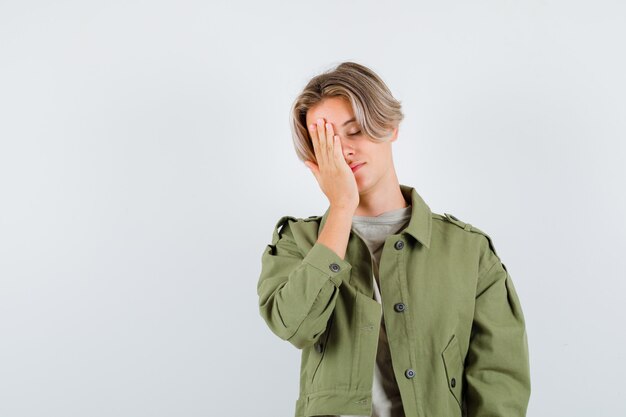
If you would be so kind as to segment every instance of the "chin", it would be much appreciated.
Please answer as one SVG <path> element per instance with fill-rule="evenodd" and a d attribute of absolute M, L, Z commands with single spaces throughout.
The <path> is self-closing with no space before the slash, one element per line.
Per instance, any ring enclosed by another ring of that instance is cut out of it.
<path fill-rule="evenodd" d="M 358 180 L 357 178 L 357 186 L 359 193 L 361 193 L 368 188 L 368 183 L 363 180 Z"/>

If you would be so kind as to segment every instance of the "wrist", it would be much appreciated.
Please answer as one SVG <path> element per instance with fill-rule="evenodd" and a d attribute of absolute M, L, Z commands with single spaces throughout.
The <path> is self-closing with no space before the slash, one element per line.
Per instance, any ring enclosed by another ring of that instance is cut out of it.
<path fill-rule="evenodd" d="M 329 211 L 329 215 L 333 214 L 334 216 L 349 217 L 351 218 L 354 214 L 356 210 L 356 206 L 351 205 L 347 204 L 331 204 L 330 207 Z"/>

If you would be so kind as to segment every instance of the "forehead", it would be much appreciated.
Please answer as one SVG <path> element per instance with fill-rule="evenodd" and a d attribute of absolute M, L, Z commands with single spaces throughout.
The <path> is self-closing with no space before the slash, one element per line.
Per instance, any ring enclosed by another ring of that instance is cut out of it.
<path fill-rule="evenodd" d="M 314 106 L 309 109 L 306 116 L 307 125 L 311 124 L 316 122 L 318 118 L 322 118 L 328 122 L 332 123 L 336 127 L 341 126 L 346 121 L 354 117 L 354 113 L 351 105 L 349 101 L 342 97 L 326 97 Z"/>

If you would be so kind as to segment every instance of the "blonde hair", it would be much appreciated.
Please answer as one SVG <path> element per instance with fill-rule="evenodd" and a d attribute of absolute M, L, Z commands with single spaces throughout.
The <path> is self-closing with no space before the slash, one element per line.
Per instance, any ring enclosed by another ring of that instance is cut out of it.
<path fill-rule="evenodd" d="M 312 78 L 293 102 L 290 115 L 290 124 L 293 142 L 298 158 L 303 162 L 307 160 L 316 161 L 314 149 L 308 131 L 306 120 L 306 115 L 309 109 L 327 97 L 343 97 L 350 102 L 357 122 L 364 133 L 376 142 L 386 142 L 392 137 L 393 129 L 398 127 L 403 118 L 400 101 L 395 99 L 386 85 L 379 76 L 370 69 L 362 65 L 352 62 L 343 62 L 334 68 Z"/>

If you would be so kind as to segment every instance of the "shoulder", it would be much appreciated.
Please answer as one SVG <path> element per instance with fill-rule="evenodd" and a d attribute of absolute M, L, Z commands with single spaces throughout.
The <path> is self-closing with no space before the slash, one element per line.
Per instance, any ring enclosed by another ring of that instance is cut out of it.
<path fill-rule="evenodd" d="M 278 219 L 278 220 L 275 224 L 273 232 L 273 243 L 275 243 L 281 238 L 285 237 L 292 240 L 296 240 L 294 236 L 298 236 L 312 233 L 313 231 L 317 231 L 320 220 L 321 222 L 322 215 L 316 216 L 311 216 L 304 218 L 288 215 L 284 215 Z"/>
<path fill-rule="evenodd" d="M 476 236 L 481 241 L 486 242 L 486 244 L 496 257 L 500 258 L 497 253 L 492 239 L 486 232 L 475 226 L 467 222 L 463 221 L 459 219 L 455 216 L 451 214 L 447 213 L 443 213 L 443 215 L 436 213 L 432 213 L 433 220 L 436 220 L 448 225 L 462 230 L 463 232 L 471 234 L 472 236 Z"/>

